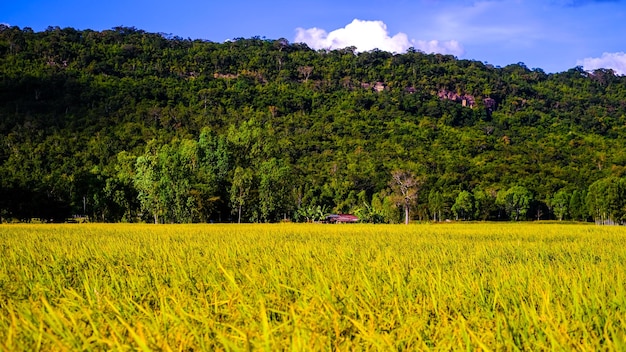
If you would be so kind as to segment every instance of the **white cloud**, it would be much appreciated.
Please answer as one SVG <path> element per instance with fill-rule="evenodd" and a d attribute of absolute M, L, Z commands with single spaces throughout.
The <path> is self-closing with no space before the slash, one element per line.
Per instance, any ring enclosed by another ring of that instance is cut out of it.
<path fill-rule="evenodd" d="M 451 54 L 459 56 L 463 54 L 464 50 L 460 43 L 454 40 L 441 42 L 436 40 L 426 41 L 419 40 L 421 41 L 414 41 L 414 48 L 427 53 L 434 53 Z"/>
<path fill-rule="evenodd" d="M 623 52 L 609 53 L 604 52 L 600 58 L 586 58 L 582 60 L 577 60 L 577 65 L 582 65 L 585 70 L 592 70 L 602 68 L 609 69 L 613 69 L 617 75 L 626 75 L 626 53 Z"/>
<path fill-rule="evenodd" d="M 500 47 L 503 43 L 509 47 L 516 47 L 527 44 L 531 40 L 546 36 L 543 24 L 535 17 L 542 12 L 540 8 L 534 7 L 531 11 L 527 3 L 519 0 L 501 0 L 499 1 L 478 1 L 452 5 L 448 4 L 432 16 L 433 24 L 428 27 L 431 32 L 438 32 L 442 37 L 453 38 L 468 43 L 497 43 Z"/>
<path fill-rule="evenodd" d="M 462 55 L 464 51 L 461 45 L 456 41 L 448 41 L 440 42 L 436 40 L 426 41 L 421 41 L 409 40 L 408 36 L 404 33 L 399 33 L 393 36 L 389 35 L 386 24 L 381 21 L 368 21 L 355 19 L 343 28 L 337 29 L 328 33 L 324 30 L 319 28 L 311 28 L 309 29 L 297 28 L 296 42 L 303 42 L 315 49 L 339 49 L 351 46 L 356 47 L 357 51 L 366 51 L 378 49 L 390 52 L 401 53 L 412 47 L 416 49 L 429 53 L 435 52 L 445 54 Z"/>

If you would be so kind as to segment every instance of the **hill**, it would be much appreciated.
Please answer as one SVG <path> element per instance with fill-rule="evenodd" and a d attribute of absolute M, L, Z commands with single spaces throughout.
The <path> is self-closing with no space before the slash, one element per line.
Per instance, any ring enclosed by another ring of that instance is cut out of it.
<path fill-rule="evenodd" d="M 399 222 L 407 203 L 413 219 L 565 219 L 621 222 L 625 217 L 626 187 L 622 181 L 626 168 L 626 78 L 608 70 L 584 71 L 579 67 L 551 75 L 520 63 L 497 67 L 444 55 L 411 51 L 400 55 L 376 50 L 357 54 L 353 48 L 321 52 L 283 39 L 240 38 L 223 43 L 186 39 L 124 27 L 99 32 L 53 27 L 41 32 L 0 25 L 0 217 L 5 220 L 37 218 L 63 220 L 77 213 L 98 221 L 155 221 L 159 222 L 311 220 L 326 212 L 355 213 L 367 221 Z M 399 169 L 415 181 L 415 196 L 404 204 L 391 175 Z"/>

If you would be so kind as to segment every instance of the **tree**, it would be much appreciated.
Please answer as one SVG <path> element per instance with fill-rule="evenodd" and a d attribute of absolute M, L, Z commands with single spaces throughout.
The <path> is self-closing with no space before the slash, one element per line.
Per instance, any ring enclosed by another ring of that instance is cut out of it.
<path fill-rule="evenodd" d="M 161 178 L 159 184 L 159 188 L 162 192 L 160 196 L 166 207 L 167 222 L 184 223 L 194 222 L 193 211 L 196 207 L 195 197 L 193 196 L 194 184 L 196 179 L 198 166 L 197 149 L 197 144 L 194 140 L 184 139 L 179 141 L 171 141 L 174 143 L 164 145 L 159 151 L 159 160 L 161 172 Z"/>
<path fill-rule="evenodd" d="M 432 216 L 433 221 L 442 221 L 442 213 L 445 205 L 443 195 L 439 191 L 435 189 L 431 189 L 428 196 L 428 207 Z"/>
<path fill-rule="evenodd" d="M 409 171 L 403 170 L 396 170 L 392 172 L 392 179 L 390 182 L 390 186 L 395 194 L 396 198 L 396 203 L 403 206 L 404 210 L 404 221 L 408 226 L 410 219 L 410 208 L 415 202 L 417 200 L 418 194 L 422 184 L 422 180 Z"/>
<path fill-rule="evenodd" d="M 307 82 L 309 77 L 313 71 L 313 67 L 311 66 L 301 66 L 297 68 L 298 72 L 298 73 L 304 77 L 304 81 L 305 83 Z"/>
<path fill-rule="evenodd" d="M 569 212 L 570 201 L 571 195 L 564 189 L 560 189 L 552 198 L 550 202 L 554 214 L 559 221 L 561 221 L 568 216 Z"/>
<path fill-rule="evenodd" d="M 260 164 L 259 171 L 259 205 L 261 217 L 264 221 L 277 220 L 280 212 L 286 213 L 290 205 L 288 201 L 290 188 L 290 176 L 291 171 L 289 166 L 283 160 L 271 159 Z"/>
<path fill-rule="evenodd" d="M 608 224 L 612 223 L 610 212 L 609 196 L 610 190 L 610 182 L 605 179 L 600 179 L 590 185 L 589 188 L 586 201 L 589 211 L 597 224 Z"/>
<path fill-rule="evenodd" d="M 497 194 L 496 203 L 504 208 L 505 211 L 511 220 L 518 221 L 522 218 L 525 218 L 533 199 L 532 194 L 529 190 L 522 186 L 516 185 L 506 190 L 502 190 Z"/>
<path fill-rule="evenodd" d="M 589 190 L 587 196 L 587 202 L 588 208 L 597 224 L 622 224 L 626 219 L 626 178 L 620 178 L 612 176 L 598 180 L 589 186 Z"/>
<path fill-rule="evenodd" d="M 146 148 L 145 154 L 137 158 L 133 180 L 138 192 L 138 196 L 142 209 L 153 215 L 155 223 L 164 222 L 184 223 L 202 220 L 206 220 L 206 214 L 212 207 L 211 203 L 215 201 L 215 177 L 207 168 L 202 168 L 198 156 L 198 143 L 192 140 L 184 139 L 182 140 L 173 140 L 171 144 L 158 145 L 156 141 L 152 141 Z"/>
<path fill-rule="evenodd" d="M 490 216 L 492 212 L 496 210 L 495 203 L 496 198 L 493 192 L 485 191 L 479 188 L 474 188 L 473 192 L 475 203 L 475 218 L 482 220 L 487 220 Z"/>
<path fill-rule="evenodd" d="M 159 223 L 159 216 L 165 213 L 164 206 L 160 200 L 159 193 L 159 171 L 157 158 L 155 150 L 151 150 L 136 159 L 135 172 L 133 179 L 134 185 L 138 192 L 138 197 L 142 210 L 148 212 L 153 215 L 154 222 L 155 224 Z"/>
<path fill-rule="evenodd" d="M 586 198 L 582 196 L 580 191 L 574 190 L 571 195 L 568 207 L 570 216 L 572 220 L 578 221 L 582 221 L 586 218 L 587 208 L 585 205 L 583 199 Z"/>
<path fill-rule="evenodd" d="M 203 128 L 198 139 L 198 153 L 199 167 L 197 173 L 197 185 L 203 190 L 200 194 L 203 207 L 199 210 L 202 218 L 206 219 L 217 210 L 219 222 L 222 218 L 222 214 L 229 214 L 230 210 L 228 206 L 230 195 L 231 178 L 234 166 L 232 155 L 225 135 L 217 135 L 208 128 Z"/>
<path fill-rule="evenodd" d="M 452 210 L 455 215 L 457 220 L 467 220 L 472 219 L 475 213 L 475 202 L 474 197 L 471 192 L 466 191 L 462 191 L 458 195 L 454 204 L 452 207 Z"/>
<path fill-rule="evenodd" d="M 237 222 L 241 224 L 242 216 L 242 212 L 244 207 L 248 202 L 252 190 L 254 178 L 252 170 L 248 168 L 243 168 L 237 165 L 232 178 L 232 183 L 230 191 L 230 201 L 233 208 L 233 213 L 238 213 Z"/>

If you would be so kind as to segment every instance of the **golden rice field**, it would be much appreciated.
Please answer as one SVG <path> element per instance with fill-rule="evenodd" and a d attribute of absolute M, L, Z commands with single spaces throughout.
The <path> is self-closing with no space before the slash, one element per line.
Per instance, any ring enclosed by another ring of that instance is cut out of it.
<path fill-rule="evenodd" d="M 474 224 L 372 225 L 274 224 L 270 225 L 129 225 L 118 224 L 0 225 L 0 349 L 8 351 L 91 350 L 272 350 L 577 350 L 581 351 L 626 350 L 626 228 L 572 224 L 502 223 L 478 223 Z"/>

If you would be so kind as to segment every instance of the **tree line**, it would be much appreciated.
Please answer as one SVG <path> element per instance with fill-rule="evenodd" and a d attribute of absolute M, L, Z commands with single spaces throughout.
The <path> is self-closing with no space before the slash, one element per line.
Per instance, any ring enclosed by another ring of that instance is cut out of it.
<path fill-rule="evenodd" d="M 222 43 L 147 32 L 129 26 L 100 31 L 52 27 L 40 32 L 0 24 L 0 215 L 3 221 L 38 218 L 60 222 L 77 214 L 102 222 L 234 222 L 317 221 L 329 213 L 354 213 L 367 222 L 403 222 L 408 220 L 526 220 L 551 219 L 621 223 L 625 221 L 624 183 L 626 158 L 623 142 L 626 132 L 626 78 L 604 69 L 587 72 L 578 67 L 552 75 L 518 62 L 501 68 L 477 61 L 411 50 L 401 55 L 377 50 L 358 53 L 352 48 L 319 51 L 284 39 L 238 38 Z"/>

